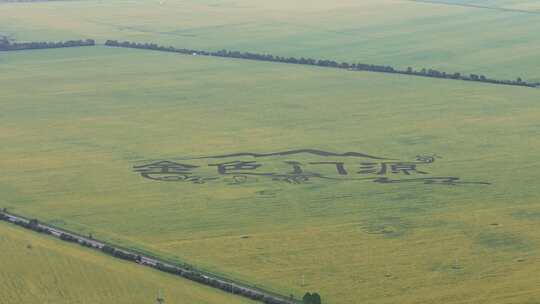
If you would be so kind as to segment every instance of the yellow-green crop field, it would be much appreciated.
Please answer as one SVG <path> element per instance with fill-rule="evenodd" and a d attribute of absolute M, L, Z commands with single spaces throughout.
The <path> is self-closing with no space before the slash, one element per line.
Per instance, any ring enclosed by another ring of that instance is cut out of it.
<path fill-rule="evenodd" d="M 227 303 L 251 303 L 219 291 L 155 271 L 142 268 L 130 263 L 122 262 L 102 254 L 73 245 L 68 244 L 8 225 L 2 222 L 0 226 L 0 294 L 0 303 L 18 303 L 69 304 L 76 303 L 101 304 L 118 303 L 133 304 L 154 303 L 158 293 L 169 303 L 187 304 L 198 303 L 218 304 Z"/>
<path fill-rule="evenodd" d="M 536 89 L 281 64 L 97 46 L 93 47 L 0 53 L 0 207 L 73 230 L 211 270 L 224 275 L 297 297 L 308 291 L 319 291 L 325 303 L 540 303 L 540 198 L 539 191 L 540 169 L 540 90 Z M 125 1 L 76 1 L 0 4 L 0 31 L 22 40 L 54 40 L 86 38 L 150 41 L 190 48 L 266 51 L 281 55 L 323 57 L 419 67 L 425 65 L 455 71 L 475 71 L 503 77 L 525 76 L 530 80 L 540 79 L 538 60 L 540 15 L 407 1 L 238 1 Z M 171 161 L 182 165 L 172 176 L 190 169 L 204 178 L 162 181 L 163 173 L 146 175 L 135 168 L 159 161 Z M 357 152 L 382 158 L 304 153 L 258 157 L 239 155 L 222 158 L 197 158 L 248 152 L 264 154 L 313 148 L 334 153 Z M 535 11 L 535 1 L 458 1 Z M 288 175 L 244 175 L 248 172 L 284 172 Z M 231 161 L 243 161 L 243 167 L 232 167 Z M 431 155 L 435 162 L 421 161 Z M 347 174 L 337 169 L 341 162 Z"/>

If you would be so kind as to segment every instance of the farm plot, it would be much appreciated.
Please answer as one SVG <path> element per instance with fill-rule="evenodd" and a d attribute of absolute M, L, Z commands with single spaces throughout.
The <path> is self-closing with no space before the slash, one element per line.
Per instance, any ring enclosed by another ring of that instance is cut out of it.
<path fill-rule="evenodd" d="M 456 303 L 465 299 L 485 304 L 538 300 L 538 283 L 533 272 L 539 266 L 539 197 L 535 188 L 540 162 L 536 157 L 540 141 L 538 90 L 531 89 L 326 69 L 320 68 L 180 55 L 148 51 L 97 47 L 76 49 L 47 50 L 2 54 L 0 64 L 0 85 L 2 108 L 0 127 L 1 206 L 64 227 L 196 265 L 287 294 L 303 295 L 304 291 L 319 291 L 326 303 Z"/>

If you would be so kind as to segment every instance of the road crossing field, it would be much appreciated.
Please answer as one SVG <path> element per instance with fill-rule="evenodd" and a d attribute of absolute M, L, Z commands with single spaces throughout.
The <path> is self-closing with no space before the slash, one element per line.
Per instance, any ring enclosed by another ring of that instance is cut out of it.
<path fill-rule="evenodd" d="M 153 303 L 160 290 L 167 303 L 254 303 L 193 283 L 125 262 L 121 262 L 104 255 L 71 244 L 67 244 L 2 222 L 0 226 L 0 269 L 0 279 L 2 283 L 0 289 L 2 303 L 90 303 L 94 304 L 107 303 Z"/>

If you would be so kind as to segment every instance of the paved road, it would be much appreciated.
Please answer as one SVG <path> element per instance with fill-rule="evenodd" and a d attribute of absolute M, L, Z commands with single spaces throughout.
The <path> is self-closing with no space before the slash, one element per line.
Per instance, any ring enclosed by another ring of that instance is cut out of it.
<path fill-rule="evenodd" d="M 60 238 L 63 236 L 69 236 L 76 240 L 80 244 L 86 244 L 97 250 L 101 250 L 106 245 L 113 247 L 116 251 L 120 251 L 126 254 L 131 254 L 140 256 L 138 264 L 155 268 L 159 264 L 169 268 L 171 268 L 185 272 L 193 272 L 193 270 L 181 267 L 156 258 L 141 254 L 137 252 L 127 250 L 115 247 L 95 239 L 81 236 L 64 230 L 41 223 L 38 223 L 38 227 L 43 229 L 49 231 L 51 235 Z M 233 293 L 233 289 L 237 289 L 266 297 L 270 297 L 280 301 L 284 304 L 298 304 L 299 302 L 286 297 L 263 291 L 240 283 L 234 282 L 209 274 L 200 274 L 203 278 L 216 281 L 222 284 L 228 284 L 232 287 L 229 292 Z M 0 212 L 2 214 L 6 217 L 6 221 L 13 223 L 21 222 L 27 224 L 31 221 L 19 216 L 4 212 Z M 212 287 L 214 286 L 206 285 Z"/>

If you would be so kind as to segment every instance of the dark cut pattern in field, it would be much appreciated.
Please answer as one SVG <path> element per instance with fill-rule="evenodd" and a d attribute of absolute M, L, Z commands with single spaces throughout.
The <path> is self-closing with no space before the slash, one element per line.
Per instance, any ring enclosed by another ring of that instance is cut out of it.
<path fill-rule="evenodd" d="M 414 161 L 406 161 L 392 160 L 357 152 L 335 153 L 312 149 L 301 149 L 288 151 L 268 153 L 257 153 L 245 152 L 188 158 L 182 158 L 182 163 L 166 160 L 160 160 L 145 164 L 133 166 L 133 170 L 138 173 L 144 178 L 155 181 L 176 182 L 187 182 L 198 184 L 223 180 L 229 185 L 233 185 L 258 182 L 260 177 L 277 182 L 284 182 L 292 184 L 302 184 L 309 183 L 313 180 L 334 181 L 369 181 L 381 184 L 419 183 L 426 185 L 444 185 L 448 186 L 465 185 L 490 185 L 490 182 L 472 182 L 462 181 L 459 177 L 433 176 L 420 166 L 432 165 L 440 156 L 433 154 L 418 154 Z M 299 161 L 301 155 L 311 159 Z M 226 159 L 219 162 L 210 161 L 213 159 Z M 287 156 L 296 156 L 296 158 L 282 158 Z M 357 158 L 363 159 L 360 163 Z M 351 161 L 350 157 L 356 158 Z"/>
<path fill-rule="evenodd" d="M 382 160 L 389 159 L 384 157 L 374 156 L 357 152 L 335 153 L 321 150 L 313 149 L 300 149 L 296 150 L 286 151 L 281 152 L 265 153 L 241 152 L 237 153 L 220 155 L 212 156 L 206 156 L 195 158 L 196 159 L 219 158 L 239 157 L 246 156 L 258 157 L 281 156 L 285 156 L 304 153 L 327 157 L 332 156 L 356 157 L 377 159 Z"/>

